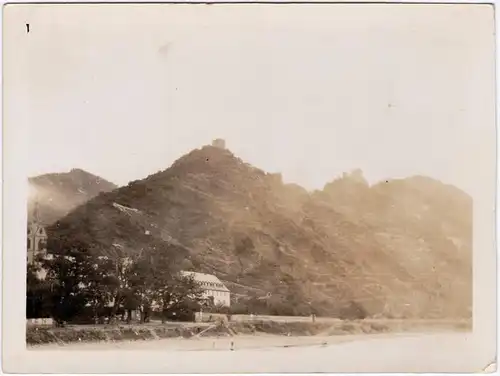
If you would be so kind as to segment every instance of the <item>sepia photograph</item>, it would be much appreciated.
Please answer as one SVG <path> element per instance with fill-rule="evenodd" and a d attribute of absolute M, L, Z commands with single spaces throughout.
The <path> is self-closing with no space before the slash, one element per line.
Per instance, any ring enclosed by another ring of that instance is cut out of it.
<path fill-rule="evenodd" d="M 495 8 L 488 4 L 86 4 L 7 4 L 3 10 L 3 242 L 3 360 L 5 373 L 308 373 L 365 372 L 494 372 L 496 368 L 496 259 L 495 236 L 496 153 Z"/>

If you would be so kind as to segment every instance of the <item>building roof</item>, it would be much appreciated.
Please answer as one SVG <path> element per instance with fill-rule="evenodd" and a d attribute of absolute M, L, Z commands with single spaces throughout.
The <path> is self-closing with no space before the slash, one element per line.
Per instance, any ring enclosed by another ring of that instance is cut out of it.
<path fill-rule="evenodd" d="M 214 275 L 202 273 L 187 271 L 180 271 L 181 275 L 186 276 L 191 276 L 199 283 L 200 283 L 203 288 L 229 292 L 229 289 Z"/>

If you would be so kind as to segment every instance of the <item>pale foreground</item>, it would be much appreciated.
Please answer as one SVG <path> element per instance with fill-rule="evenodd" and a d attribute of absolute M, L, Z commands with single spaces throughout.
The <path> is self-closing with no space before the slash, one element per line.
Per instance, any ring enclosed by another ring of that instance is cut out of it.
<path fill-rule="evenodd" d="M 375 335 L 288 337 L 261 335 L 223 338 L 169 339 L 151 341 L 85 344 L 76 344 L 64 346 L 51 345 L 33 348 L 33 355 L 44 357 L 54 350 L 57 355 L 57 366 L 42 368 L 55 372 L 111 372 L 144 373 L 149 372 L 176 373 L 287 372 L 478 372 L 495 359 L 488 359 L 488 355 L 477 346 L 471 333 L 448 333 L 425 334 L 413 333 Z M 232 341 L 234 350 L 230 350 Z M 138 350 L 132 352 L 125 350 Z"/>

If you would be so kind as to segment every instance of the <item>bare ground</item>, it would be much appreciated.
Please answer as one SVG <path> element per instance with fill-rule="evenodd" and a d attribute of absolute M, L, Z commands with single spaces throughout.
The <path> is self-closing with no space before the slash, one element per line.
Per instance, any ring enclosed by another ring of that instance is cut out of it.
<path fill-rule="evenodd" d="M 155 325 L 115 327 L 99 327 L 93 326 L 71 327 L 60 329 L 46 330 L 55 340 L 48 342 L 34 343 L 33 338 L 28 342 L 30 349 L 45 349 L 112 350 L 116 349 L 189 351 L 212 350 L 231 350 L 261 348 L 311 346 L 325 346 L 331 344 L 351 341 L 361 338 L 378 338 L 389 335 L 393 336 L 402 333 L 409 335 L 421 333 L 459 332 L 468 331 L 469 327 L 463 323 L 440 323 L 411 322 L 366 322 L 338 322 L 334 324 L 323 325 L 262 322 L 256 323 L 240 323 L 223 328 L 206 324 L 199 326 L 194 324 L 180 325 Z M 165 335 L 167 331 L 171 333 L 174 327 L 180 328 L 171 335 Z M 84 333 L 93 333 L 90 337 Z"/>

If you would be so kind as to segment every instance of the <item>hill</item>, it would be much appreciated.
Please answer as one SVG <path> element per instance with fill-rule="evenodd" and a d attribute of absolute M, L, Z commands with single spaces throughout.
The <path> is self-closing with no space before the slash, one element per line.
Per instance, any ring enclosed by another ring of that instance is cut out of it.
<path fill-rule="evenodd" d="M 321 314 L 345 317 L 383 316 L 388 317 L 470 317 L 472 301 L 472 200 L 458 189 L 424 177 L 393 180 L 369 186 L 358 171 L 327 184 L 323 190 L 310 193 L 296 185 L 283 183 L 280 174 L 268 174 L 242 161 L 227 150 L 206 146 L 181 157 L 168 169 L 110 192 L 102 193 L 76 209 L 49 229 L 49 248 L 58 252 L 73 246 L 107 254 L 117 247 L 129 253 L 135 253 L 154 244 L 169 244 L 168 251 L 183 256 L 183 267 L 217 275 L 232 291 L 236 307 L 243 301 L 255 311 L 306 314 L 312 309 Z"/>
<path fill-rule="evenodd" d="M 35 204 L 37 201 L 39 220 L 46 225 L 51 224 L 63 217 L 76 207 L 86 202 L 100 193 L 115 190 L 117 186 L 101 178 L 80 169 L 74 169 L 67 173 L 52 173 L 29 178 L 29 184 L 32 194 L 28 202 L 28 218 L 32 220 Z"/>

